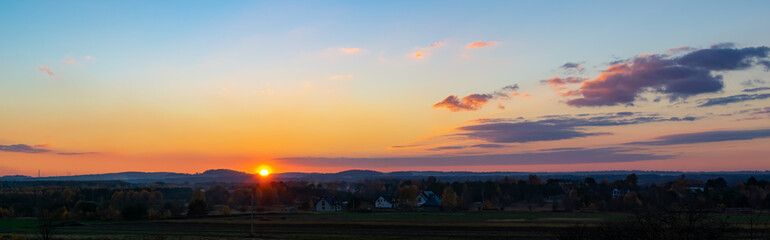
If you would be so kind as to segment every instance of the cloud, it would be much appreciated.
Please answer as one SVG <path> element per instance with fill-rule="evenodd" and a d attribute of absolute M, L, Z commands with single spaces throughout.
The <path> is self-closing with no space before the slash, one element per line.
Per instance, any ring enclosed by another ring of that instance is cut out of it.
<path fill-rule="evenodd" d="M 450 150 L 462 149 L 468 147 L 466 146 L 443 146 L 441 147 L 437 147 L 428 149 L 426 150 L 433 151 Z"/>
<path fill-rule="evenodd" d="M 491 46 L 499 44 L 501 42 L 495 41 L 491 41 L 487 42 L 481 41 L 477 41 L 479 42 L 475 42 L 467 44 L 466 47 L 467 49 L 482 48 Z"/>
<path fill-rule="evenodd" d="M 692 117 L 664 117 L 653 114 L 637 114 L 625 112 L 618 113 L 588 114 L 581 117 L 575 117 L 570 115 L 548 116 L 541 120 L 534 121 L 520 120 L 482 121 L 478 124 L 460 127 L 455 130 L 460 132 L 450 136 L 461 136 L 473 139 L 496 143 L 523 143 L 541 141 L 552 141 L 593 136 L 608 135 L 612 133 L 604 132 L 587 132 L 584 127 L 616 126 L 640 124 L 654 122 L 681 121 L 693 121 L 698 118 Z"/>
<path fill-rule="evenodd" d="M 428 56 L 433 49 L 441 47 L 444 45 L 442 42 L 437 42 L 425 47 L 416 47 L 416 51 L 410 54 L 412 56 L 416 58 L 422 58 Z"/>
<path fill-rule="evenodd" d="M 568 62 L 559 67 L 569 72 L 577 73 L 581 73 L 585 70 L 584 67 L 580 63 Z"/>
<path fill-rule="evenodd" d="M 356 53 L 360 51 L 360 49 L 358 48 L 338 48 L 338 51 L 344 53 L 350 54 L 352 53 Z"/>
<path fill-rule="evenodd" d="M 465 146 L 459 145 L 461 146 L 446 146 L 438 147 L 427 149 L 425 150 L 432 151 L 453 150 L 471 148 L 481 148 L 485 149 L 500 148 L 506 147 L 506 145 L 496 144 L 474 144 L 476 145 Z"/>
<path fill-rule="evenodd" d="M 474 144 L 476 145 L 472 145 L 469 147 L 480 148 L 488 148 L 486 149 L 493 148 L 501 148 L 506 147 L 506 145 L 496 144 Z"/>
<path fill-rule="evenodd" d="M 86 56 L 85 55 L 84 60 L 91 60 L 96 59 L 94 57 L 90 56 Z"/>
<path fill-rule="evenodd" d="M 460 111 L 474 111 L 479 109 L 486 104 L 491 100 L 495 98 L 507 99 L 510 98 L 510 92 L 519 90 L 518 84 L 512 84 L 504 87 L 492 93 L 482 94 L 471 94 L 464 97 L 460 98 L 455 95 L 451 95 L 447 97 L 441 101 L 433 105 L 434 108 L 446 108 L 453 112 Z"/>
<path fill-rule="evenodd" d="M 755 130 L 744 130 L 722 131 L 713 131 L 679 134 L 667 135 L 654 138 L 654 141 L 636 142 L 626 143 L 626 145 L 664 145 L 687 144 L 717 142 L 743 140 L 748 140 L 760 138 L 766 138 L 770 137 L 770 129 L 759 129 Z"/>
<path fill-rule="evenodd" d="M 29 145 L 23 144 L 17 144 L 13 145 L 0 145 L 0 151 L 10 152 L 27 153 L 43 153 L 50 152 L 50 150 L 46 149 L 33 147 Z"/>
<path fill-rule="evenodd" d="M 414 148 L 423 146 L 425 145 L 400 145 L 396 146 L 391 146 L 388 148 L 395 149 L 410 148 Z"/>
<path fill-rule="evenodd" d="M 758 85 L 762 85 L 768 83 L 764 80 L 758 79 L 754 79 L 752 80 L 748 80 L 741 82 L 742 85 L 746 87 L 752 87 Z"/>
<path fill-rule="evenodd" d="M 770 87 L 757 87 L 759 88 L 745 89 L 741 91 L 743 92 L 754 92 L 770 90 Z"/>
<path fill-rule="evenodd" d="M 83 155 L 98 154 L 98 152 L 61 152 L 56 154 L 60 155 Z"/>
<path fill-rule="evenodd" d="M 706 107 L 720 105 L 726 105 L 732 103 L 742 102 L 754 100 L 758 100 L 770 98 L 770 93 L 765 94 L 743 94 L 735 95 L 724 97 L 710 98 L 703 100 L 701 104 L 697 107 Z"/>
<path fill-rule="evenodd" d="M 52 76 L 56 75 L 45 65 L 42 65 L 42 66 L 38 68 L 38 70 L 46 73 L 51 76 Z"/>
<path fill-rule="evenodd" d="M 588 80 L 587 78 L 577 77 L 572 76 L 570 77 L 562 78 L 557 76 L 546 80 L 541 80 L 540 83 L 549 85 L 552 90 L 559 91 L 565 89 L 563 86 L 566 85 L 574 84 L 578 84 Z"/>
<path fill-rule="evenodd" d="M 633 153 L 642 150 L 636 149 L 614 148 L 598 148 L 594 149 L 582 149 L 542 152 L 530 152 L 510 154 L 482 155 L 409 157 L 377 158 L 325 158 L 313 157 L 281 158 L 277 160 L 285 164 L 296 164 L 308 166 L 340 167 L 357 168 L 400 167 L 437 166 L 471 166 L 516 165 L 563 164 L 600 163 L 634 162 L 639 161 L 671 159 L 676 156 L 668 155 L 659 155 L 652 153 Z"/>
<path fill-rule="evenodd" d="M 668 54 L 675 54 L 681 52 L 687 52 L 691 51 L 696 50 L 695 48 L 687 46 L 681 46 L 679 47 L 670 49 L 665 52 Z"/>
<path fill-rule="evenodd" d="M 707 49 L 701 49 L 690 52 L 680 57 L 671 57 L 667 55 L 647 54 L 642 54 L 631 59 L 615 62 L 607 68 L 595 79 L 583 82 L 578 90 L 581 97 L 567 101 L 568 105 L 577 107 L 594 106 L 633 105 L 642 92 L 654 92 L 666 95 L 672 101 L 699 94 L 717 92 L 723 89 L 723 75 L 713 73 L 713 71 L 741 70 L 758 65 L 763 65 L 770 70 L 770 61 L 768 61 L 768 55 L 770 48 L 766 47 L 731 48 L 729 44 L 719 44 Z"/>

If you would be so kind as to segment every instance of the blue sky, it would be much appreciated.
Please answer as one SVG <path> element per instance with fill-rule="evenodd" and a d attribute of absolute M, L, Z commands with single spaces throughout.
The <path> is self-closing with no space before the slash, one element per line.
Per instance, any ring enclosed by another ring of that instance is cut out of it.
<path fill-rule="evenodd" d="M 666 54 L 670 60 L 680 55 L 666 53 L 676 47 L 690 47 L 684 53 L 710 48 L 714 43 L 734 43 L 731 49 L 770 46 L 767 11 L 770 5 L 763 1 L 661 1 L 639 2 L 596 1 L 584 2 L 512 1 L 471 2 L 453 1 L 328 1 L 161 1 L 4 1 L 0 5 L 0 110 L 6 114 L 0 121 L 0 146 L 38 145 L 52 152 L 87 152 L 91 154 L 53 156 L 48 154 L 0 151 L 0 158 L 29 160 L 27 165 L 16 165 L 0 162 L 0 173 L 28 172 L 51 163 L 88 163 L 95 166 L 76 170 L 83 172 L 130 170 L 174 170 L 194 172 L 200 168 L 229 168 L 245 170 L 260 164 L 276 165 L 276 171 L 321 171 L 344 170 L 344 165 L 326 168 L 286 159 L 313 158 L 377 158 L 515 154 L 528 157 L 540 149 L 571 147 L 591 149 L 606 149 L 660 154 L 646 162 L 593 165 L 577 161 L 573 164 L 527 166 L 530 170 L 646 168 L 651 169 L 688 168 L 688 163 L 705 155 L 710 143 L 687 149 L 654 146 L 632 149 L 622 143 L 648 141 L 665 135 L 717 131 L 765 130 L 768 117 L 739 122 L 735 116 L 768 106 L 768 99 L 760 91 L 754 100 L 706 108 L 697 107 L 709 98 L 730 97 L 749 87 L 767 87 L 768 73 L 759 66 L 731 71 L 705 71 L 723 77 L 724 87 L 673 102 L 652 102 L 656 98 L 666 98 L 653 84 L 642 88 L 632 107 L 624 104 L 583 107 L 572 106 L 541 80 L 573 76 L 589 83 L 614 63 L 648 54 Z M 698 117 L 691 124 L 671 121 L 640 124 L 631 127 L 605 126 L 584 138 L 511 144 L 499 148 L 469 150 L 456 147 L 487 144 L 479 139 L 446 138 L 463 134 L 459 129 L 478 119 L 526 119 L 533 122 L 543 115 L 633 112 L 666 117 Z M 446 97 L 491 93 L 515 83 L 519 88 L 512 97 L 485 99 L 478 109 L 453 111 L 432 106 Z M 745 166 L 728 169 L 768 169 L 761 156 L 768 138 L 760 137 L 734 148 L 723 146 L 722 155 L 746 158 Z M 136 168 L 132 163 L 141 159 L 171 159 L 165 164 Z M 476 170 L 522 167 L 513 160 L 509 165 L 492 166 L 468 163 Z M 414 166 L 354 165 L 396 171 Z M 437 170 L 463 169 L 468 166 L 453 164 L 433 166 Z M 559 68 L 567 62 L 582 66 L 580 73 Z M 177 169 L 181 159 L 196 159 L 197 163 Z M 393 147 L 418 144 L 423 148 L 395 149 Z M 477 41 L 490 45 L 479 48 L 468 47 Z M 746 80 L 760 80 L 747 87 Z M 120 164 L 102 163 L 107 158 Z"/>

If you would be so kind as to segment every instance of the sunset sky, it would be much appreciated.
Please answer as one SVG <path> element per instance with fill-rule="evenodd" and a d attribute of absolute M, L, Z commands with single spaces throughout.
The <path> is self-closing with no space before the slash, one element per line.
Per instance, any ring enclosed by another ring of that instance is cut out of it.
<path fill-rule="evenodd" d="M 0 175 L 37 175 L 38 168 L 44 176 L 132 171 L 200 172 L 221 168 L 252 172 L 259 166 L 268 166 L 275 172 L 335 172 L 349 169 L 467 171 L 549 171 L 660 170 L 707 171 L 770 170 L 770 22 L 768 1 L 686 1 L 598 2 L 496 1 L 489 2 L 409 1 L 0 1 Z"/>

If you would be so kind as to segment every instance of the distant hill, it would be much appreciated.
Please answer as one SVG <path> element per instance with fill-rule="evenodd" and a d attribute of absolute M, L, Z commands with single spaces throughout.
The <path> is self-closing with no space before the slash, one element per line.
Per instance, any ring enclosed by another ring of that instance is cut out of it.
<path fill-rule="evenodd" d="M 701 181 L 722 177 L 729 182 L 744 181 L 752 176 L 760 180 L 770 180 L 770 172 L 764 171 L 714 172 L 685 172 L 663 171 L 604 171 L 582 172 L 472 172 L 460 171 L 452 172 L 430 171 L 412 171 L 382 172 L 367 170 L 349 170 L 336 173 L 308 173 L 292 172 L 272 174 L 268 180 L 283 181 L 353 181 L 357 180 L 386 178 L 395 179 L 422 179 L 432 176 L 443 181 L 463 181 L 474 180 L 481 181 L 501 179 L 507 177 L 513 179 L 527 179 L 530 174 L 535 174 L 542 179 L 584 179 L 591 176 L 598 181 L 605 179 L 610 181 L 621 180 L 631 173 L 637 173 L 639 183 L 651 183 L 669 181 L 679 178 L 684 174 L 686 179 Z M 127 172 L 83 175 L 48 177 L 33 177 L 17 175 L 0 177 L 0 181 L 121 181 L 136 184 L 161 182 L 170 183 L 243 182 L 254 182 L 259 181 L 260 177 L 254 174 L 225 169 L 214 169 L 194 174 L 167 172 Z"/>

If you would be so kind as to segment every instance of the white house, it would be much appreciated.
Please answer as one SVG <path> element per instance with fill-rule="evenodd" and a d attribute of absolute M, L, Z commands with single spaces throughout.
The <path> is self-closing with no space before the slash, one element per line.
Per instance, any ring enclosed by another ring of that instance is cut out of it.
<path fill-rule="evenodd" d="M 627 193 L 629 192 L 629 190 L 624 188 L 618 189 L 620 188 L 614 188 L 612 191 L 612 195 L 613 199 L 615 199 L 619 198 L 623 196 Z"/>
<path fill-rule="evenodd" d="M 381 195 L 375 202 L 375 207 L 378 208 L 396 208 L 398 207 L 398 203 L 392 195 Z"/>
<path fill-rule="evenodd" d="M 320 198 L 316 203 L 316 211 L 326 212 L 337 211 L 341 211 L 342 209 L 342 202 L 338 201 L 335 196 L 327 196 Z"/>

